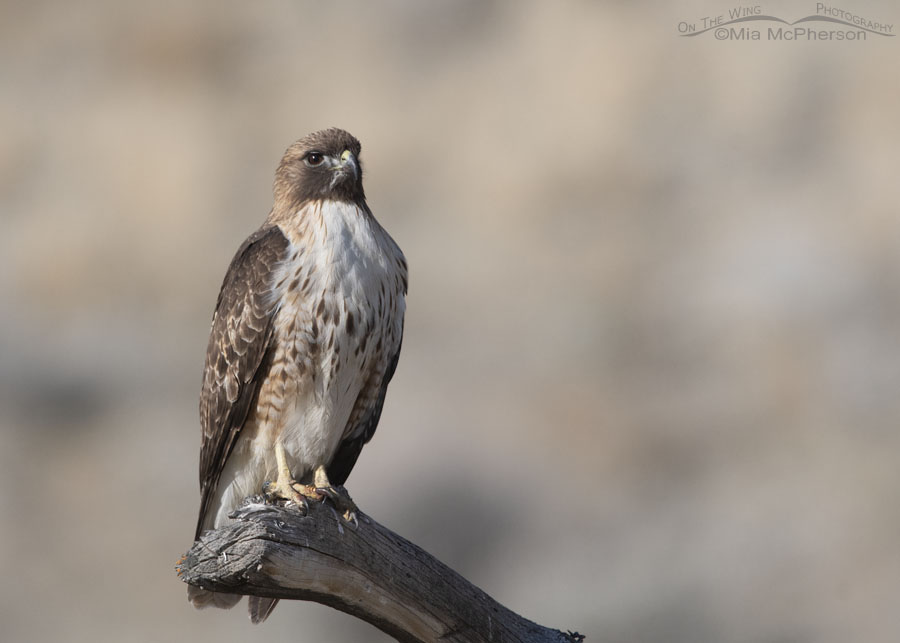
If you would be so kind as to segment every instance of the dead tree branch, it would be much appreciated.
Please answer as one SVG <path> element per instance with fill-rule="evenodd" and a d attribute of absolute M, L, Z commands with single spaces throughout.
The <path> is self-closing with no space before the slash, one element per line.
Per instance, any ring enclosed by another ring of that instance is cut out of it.
<path fill-rule="evenodd" d="M 178 574 L 185 582 L 216 591 L 286 599 L 310 600 L 325 604 L 366 621 L 403 643 L 446 642 L 573 643 L 584 639 L 578 633 L 566 633 L 538 625 L 510 611 L 428 553 L 359 512 L 357 527 L 342 520 L 328 503 L 312 502 L 306 517 L 294 507 L 264 505 L 257 499 L 249 499 L 232 517 L 236 520 L 200 538 L 177 565 Z"/>

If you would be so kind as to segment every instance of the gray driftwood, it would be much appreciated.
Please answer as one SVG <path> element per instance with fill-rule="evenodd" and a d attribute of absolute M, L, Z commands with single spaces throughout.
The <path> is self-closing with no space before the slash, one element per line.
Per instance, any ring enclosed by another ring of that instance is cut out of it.
<path fill-rule="evenodd" d="M 243 507 L 231 516 L 237 520 L 206 534 L 194 544 L 176 567 L 184 582 L 223 592 L 319 602 L 360 618 L 402 642 L 578 642 L 585 637 L 540 626 L 510 611 L 425 551 L 359 512 L 357 526 L 345 522 L 328 503 L 311 502 L 307 517 L 295 507 L 264 505 L 257 499 L 247 499 Z"/>

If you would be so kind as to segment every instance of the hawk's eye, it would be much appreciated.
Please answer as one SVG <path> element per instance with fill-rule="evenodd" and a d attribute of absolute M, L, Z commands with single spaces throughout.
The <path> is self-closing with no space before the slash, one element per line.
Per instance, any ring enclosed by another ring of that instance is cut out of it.
<path fill-rule="evenodd" d="M 308 165 L 313 166 L 317 166 L 321 164 L 324 159 L 324 155 L 318 152 L 311 152 L 307 154 L 306 159 L 305 159 Z"/>

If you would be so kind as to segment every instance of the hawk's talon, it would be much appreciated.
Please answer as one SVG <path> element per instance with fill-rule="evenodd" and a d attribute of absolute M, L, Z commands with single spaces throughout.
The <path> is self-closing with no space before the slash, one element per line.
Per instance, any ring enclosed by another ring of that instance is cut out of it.
<path fill-rule="evenodd" d="M 342 515 L 345 521 L 354 525 L 358 526 L 356 515 L 358 508 L 349 495 L 344 487 L 340 486 L 338 487 L 328 486 L 326 487 L 317 487 L 316 491 L 329 499 L 334 506 Z"/>
<path fill-rule="evenodd" d="M 268 501 L 286 500 L 295 504 L 304 516 L 309 513 L 308 497 L 315 497 L 315 491 L 310 486 L 296 483 L 287 466 L 282 445 L 279 441 L 276 445 L 276 458 L 278 465 L 278 476 L 276 482 L 266 481 L 263 485 L 263 494 Z"/>
<path fill-rule="evenodd" d="M 297 482 L 292 475 L 288 466 L 282 442 L 276 442 L 275 451 L 278 474 L 276 482 L 268 481 L 263 484 L 263 494 L 268 501 L 285 500 L 292 502 L 299 507 L 303 515 L 307 515 L 309 510 L 308 499 L 323 500 L 323 496 L 319 494 L 314 486 Z"/>
<path fill-rule="evenodd" d="M 333 488 L 327 487 L 318 487 L 314 490 L 324 498 L 328 498 L 334 500 L 337 495 Z"/>
<path fill-rule="evenodd" d="M 326 497 L 322 494 L 320 489 L 318 489 L 311 485 L 310 485 L 295 482 L 290 485 L 292 489 L 305 498 L 314 500 L 323 501 Z"/>
<path fill-rule="evenodd" d="M 293 493 L 287 494 L 283 493 L 272 481 L 266 481 L 263 486 L 263 496 L 266 503 L 273 504 L 278 504 L 282 502 L 290 503 L 297 507 L 302 515 L 306 516 L 309 512 L 309 507 L 307 499 L 302 495 L 291 489 Z"/>

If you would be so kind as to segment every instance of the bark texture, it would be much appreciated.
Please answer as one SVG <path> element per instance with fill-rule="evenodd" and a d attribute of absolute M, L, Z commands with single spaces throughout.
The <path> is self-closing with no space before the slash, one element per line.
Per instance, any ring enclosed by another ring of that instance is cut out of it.
<path fill-rule="evenodd" d="M 581 642 L 585 637 L 541 626 L 512 612 L 426 552 L 358 511 L 358 524 L 346 523 L 328 503 L 312 502 L 306 516 L 297 508 L 263 504 L 260 498 L 251 498 L 231 516 L 236 520 L 198 539 L 177 565 L 178 574 L 185 582 L 215 591 L 287 599 L 312 600 L 363 619 L 402 642 L 556 642 Z"/>

